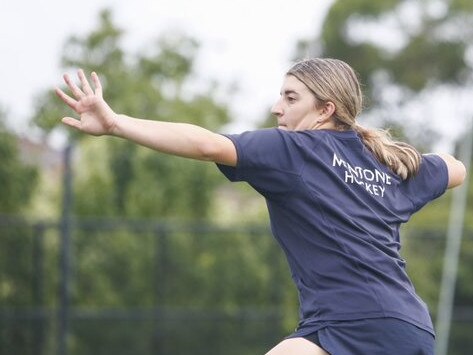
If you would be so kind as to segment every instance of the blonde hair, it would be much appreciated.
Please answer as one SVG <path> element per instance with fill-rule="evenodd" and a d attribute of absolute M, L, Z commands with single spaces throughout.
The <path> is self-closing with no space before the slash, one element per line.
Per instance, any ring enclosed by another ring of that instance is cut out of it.
<path fill-rule="evenodd" d="M 354 70 L 346 63 L 340 60 L 328 58 L 313 58 L 298 62 L 292 66 L 286 74 L 294 76 L 308 87 L 315 97 L 317 107 L 327 102 L 332 102 L 335 106 L 335 111 L 332 117 L 337 128 L 341 130 L 352 129 L 356 131 L 367 148 L 374 154 L 378 161 L 387 166 L 404 180 L 413 176 L 418 172 L 421 161 L 421 155 L 416 149 L 407 143 L 394 141 L 386 130 L 366 128 L 357 123 L 356 118 L 361 113 L 363 104 L 363 95 L 358 78 Z"/>

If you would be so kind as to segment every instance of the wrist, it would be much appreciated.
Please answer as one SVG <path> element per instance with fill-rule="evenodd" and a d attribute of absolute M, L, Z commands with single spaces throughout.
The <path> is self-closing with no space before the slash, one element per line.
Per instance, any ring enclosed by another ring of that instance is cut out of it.
<path fill-rule="evenodd" d="M 111 123 L 108 129 L 109 135 L 114 136 L 120 137 L 121 136 L 122 128 L 123 115 L 119 114 L 113 113 L 111 118 L 110 121 Z"/>

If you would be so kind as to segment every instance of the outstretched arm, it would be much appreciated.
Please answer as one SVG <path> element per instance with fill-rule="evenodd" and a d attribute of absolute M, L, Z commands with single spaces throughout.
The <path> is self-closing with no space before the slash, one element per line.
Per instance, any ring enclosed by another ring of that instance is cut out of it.
<path fill-rule="evenodd" d="M 64 75 L 64 79 L 72 94 L 73 98 L 57 87 L 56 94 L 79 115 L 80 119 L 65 116 L 62 120 L 63 123 L 84 133 L 97 136 L 104 135 L 110 135 L 127 139 L 136 143 L 164 153 L 193 159 L 211 161 L 235 167 L 237 160 L 237 155 L 235 147 L 231 141 L 226 137 L 203 128 L 192 124 L 167 122 L 139 119 L 115 113 L 103 99 L 101 83 L 96 73 L 92 73 L 91 78 L 95 88 L 91 87 L 83 71 L 79 69 L 78 76 L 82 87 L 77 86 L 68 75 Z"/>

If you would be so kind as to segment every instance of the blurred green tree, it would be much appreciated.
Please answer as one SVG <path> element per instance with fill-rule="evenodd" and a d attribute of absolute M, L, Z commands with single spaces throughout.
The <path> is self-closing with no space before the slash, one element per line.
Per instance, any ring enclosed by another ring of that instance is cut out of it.
<path fill-rule="evenodd" d="M 1 224 L 0 233 L 0 309 L 10 306 L 23 307 L 36 303 L 35 293 L 32 289 L 33 280 L 31 276 L 34 267 L 31 261 L 31 255 L 35 250 L 33 241 L 27 227 L 17 225 L 12 221 L 21 221 L 25 219 L 19 215 L 28 211 L 29 205 L 38 182 L 38 171 L 35 167 L 25 164 L 22 158 L 19 147 L 19 139 L 6 124 L 7 114 L 0 109 L 0 220 Z M 11 344 L 10 339 L 14 338 L 18 346 L 17 350 L 21 353 L 30 346 L 31 339 L 18 323 L 8 327 L 3 327 L 3 319 L 0 331 L 0 354 L 4 346 L 7 352 Z"/>
<path fill-rule="evenodd" d="M 144 52 L 132 56 L 126 53 L 120 45 L 124 33 L 112 23 L 111 11 L 106 10 L 101 13 L 99 27 L 83 38 L 73 36 L 65 44 L 62 62 L 65 70 L 83 68 L 86 72 L 97 71 L 103 80 L 105 97 L 116 112 L 123 112 L 137 117 L 170 121 L 183 121 L 199 124 L 215 131 L 230 120 L 227 106 L 214 98 L 214 87 L 207 88 L 203 94 L 194 94 L 188 89 L 193 73 L 193 64 L 198 48 L 197 41 L 182 34 L 171 33 L 163 35 L 158 41 Z M 215 168 L 201 162 L 185 161 L 159 154 L 126 141 L 110 138 L 101 138 L 101 143 L 93 142 L 95 138 L 79 137 L 76 133 L 68 132 L 78 145 L 80 151 L 90 151 L 77 162 L 77 177 L 74 213 L 79 216 L 108 216 L 173 217 L 197 219 L 207 217 L 211 208 L 211 196 L 216 187 L 218 174 Z M 49 91 L 39 96 L 33 121 L 47 133 L 59 126 L 61 117 L 67 113 L 63 104 L 55 96 L 53 92 Z"/>
<path fill-rule="evenodd" d="M 426 0 L 390 0 L 374 2 L 368 0 L 344 1 L 338 0 L 333 3 L 325 17 L 321 33 L 314 38 L 304 39 L 299 42 L 296 49 L 295 58 L 301 58 L 308 55 L 339 58 L 348 62 L 357 70 L 364 87 L 367 116 L 375 120 L 376 125 L 389 127 L 402 125 L 404 129 L 400 132 L 422 149 L 428 150 L 440 137 L 441 132 L 433 128 L 431 116 L 434 110 L 424 110 L 414 115 L 411 104 L 426 96 L 431 97 L 440 87 L 446 87 L 450 90 L 471 87 L 472 73 L 472 65 L 470 55 L 473 38 L 473 3 L 468 1 Z M 458 117 L 457 113 L 452 110 L 451 115 Z M 457 123 L 464 123 L 461 119 Z"/>
<path fill-rule="evenodd" d="M 0 213 L 5 219 L 5 223 L 8 223 L 8 219 L 26 211 L 35 189 L 38 176 L 37 168 L 23 164 L 18 147 L 18 137 L 8 129 L 5 123 L 6 114 L 1 110 L 0 118 Z M 31 292 L 27 292 L 30 286 L 31 280 L 28 273 L 31 267 L 26 253 L 31 250 L 31 243 L 28 242 L 29 238 L 22 237 L 22 228 L 9 228 L 1 235 L 0 242 L 0 307 L 10 302 L 14 304 L 28 304 L 31 300 Z"/>
<path fill-rule="evenodd" d="M 27 165 L 21 161 L 20 153 L 18 147 L 18 137 L 7 128 L 6 123 L 6 114 L 0 110 L 0 204 L 0 214 L 14 214 L 24 212 L 27 207 L 35 188 L 38 177 L 38 172 L 36 168 L 30 165 Z"/>

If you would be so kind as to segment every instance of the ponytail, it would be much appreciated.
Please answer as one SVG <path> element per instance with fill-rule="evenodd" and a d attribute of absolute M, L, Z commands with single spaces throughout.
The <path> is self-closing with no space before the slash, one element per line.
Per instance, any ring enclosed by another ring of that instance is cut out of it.
<path fill-rule="evenodd" d="M 356 123 L 354 128 L 362 140 L 364 144 L 375 156 L 377 160 L 389 167 L 390 169 L 404 180 L 408 179 L 416 175 L 419 169 L 421 161 L 421 154 L 413 147 L 406 143 L 392 140 L 391 135 L 386 130 L 368 129 Z"/>

